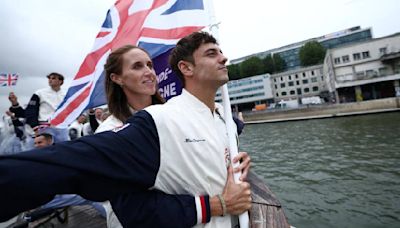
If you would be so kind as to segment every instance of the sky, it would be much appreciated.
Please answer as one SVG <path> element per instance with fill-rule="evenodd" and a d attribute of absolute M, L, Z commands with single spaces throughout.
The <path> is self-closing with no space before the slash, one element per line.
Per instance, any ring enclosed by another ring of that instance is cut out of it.
<path fill-rule="evenodd" d="M 10 87 L 0 87 L 0 116 L 9 108 L 8 93 L 12 91 L 17 94 L 20 104 L 26 104 L 33 93 L 37 90 L 47 86 L 46 75 L 51 72 L 59 72 L 66 77 L 63 87 L 67 89 L 71 80 L 77 72 L 84 58 L 91 49 L 96 35 L 105 17 L 107 11 L 115 0 L 0 0 L 0 73 L 18 73 L 20 77 L 16 86 Z M 392 34 L 400 31 L 400 4 L 398 0 L 250 0 L 243 1 L 233 0 L 215 0 L 214 5 L 216 18 L 219 23 L 219 42 L 224 53 L 229 59 L 233 59 L 279 47 L 311 38 L 328 34 L 355 26 L 366 28 L 371 27 L 374 38 Z"/>

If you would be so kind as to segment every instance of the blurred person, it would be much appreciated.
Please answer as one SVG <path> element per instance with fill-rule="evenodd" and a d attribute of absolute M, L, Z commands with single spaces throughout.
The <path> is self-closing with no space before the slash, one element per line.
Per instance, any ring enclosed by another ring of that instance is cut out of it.
<path fill-rule="evenodd" d="M 68 131 L 67 129 L 56 128 L 50 125 L 50 118 L 55 111 L 58 106 L 63 100 L 66 94 L 65 90 L 60 87 L 63 85 L 64 80 L 64 76 L 56 72 L 52 72 L 46 76 L 48 80 L 49 87 L 37 90 L 32 96 L 25 110 L 19 105 L 12 102 L 12 106 L 9 110 L 13 112 L 19 117 L 23 117 L 26 118 L 26 122 L 33 130 L 37 134 L 45 132 L 54 135 L 54 141 L 57 142 L 65 141 L 69 140 Z M 17 100 L 17 98 L 14 94 L 15 98 L 13 99 Z"/>
<path fill-rule="evenodd" d="M 103 116 L 104 112 L 102 108 L 96 108 L 93 110 L 94 109 L 89 109 L 88 113 L 88 117 L 89 121 L 84 124 L 83 131 L 83 135 L 92 135 L 96 131 L 98 127 L 103 121 Z"/>
<path fill-rule="evenodd" d="M 83 136 L 84 129 L 84 125 L 86 122 L 86 115 L 82 113 L 78 117 L 68 128 L 70 140 L 74 140 Z"/>
<path fill-rule="evenodd" d="M 53 136 L 51 134 L 45 133 L 40 133 L 42 134 L 38 134 L 34 139 L 34 142 L 35 148 L 43 148 L 47 146 L 49 146 L 53 144 Z"/>

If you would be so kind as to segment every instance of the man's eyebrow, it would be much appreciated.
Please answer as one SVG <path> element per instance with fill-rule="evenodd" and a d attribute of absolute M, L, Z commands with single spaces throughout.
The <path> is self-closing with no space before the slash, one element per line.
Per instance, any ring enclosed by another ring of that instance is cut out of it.
<path fill-rule="evenodd" d="M 218 52 L 222 53 L 222 50 L 218 48 L 210 48 L 208 49 L 203 53 L 206 54 L 210 52 Z"/>

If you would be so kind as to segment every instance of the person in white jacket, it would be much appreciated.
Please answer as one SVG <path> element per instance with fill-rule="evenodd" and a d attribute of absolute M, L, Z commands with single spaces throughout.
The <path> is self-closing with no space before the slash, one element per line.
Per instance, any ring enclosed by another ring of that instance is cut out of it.
<path fill-rule="evenodd" d="M 122 126 L 130 116 L 137 111 L 154 104 L 163 104 L 164 100 L 157 90 L 157 85 L 156 76 L 151 61 L 150 56 L 143 50 L 134 46 L 128 45 L 118 49 L 111 53 L 105 66 L 106 75 L 105 84 L 105 88 L 107 96 L 109 110 L 111 114 L 104 122 L 100 124 L 96 131 L 96 133 L 115 129 Z M 107 214 L 107 226 L 110 228 L 118 228 L 122 226 L 112 209 L 111 205 L 108 201 L 104 204 Z M 249 158 L 246 152 L 240 152 L 240 159 L 244 158 L 245 163 L 242 165 L 249 164 Z"/>

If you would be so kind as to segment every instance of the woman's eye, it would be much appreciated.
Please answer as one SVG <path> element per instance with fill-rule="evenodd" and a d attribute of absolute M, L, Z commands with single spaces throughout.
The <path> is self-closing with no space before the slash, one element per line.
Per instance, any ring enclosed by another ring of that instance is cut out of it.
<path fill-rule="evenodd" d="M 135 69 L 140 69 L 142 66 L 142 64 L 134 64 L 132 68 Z"/>

